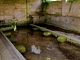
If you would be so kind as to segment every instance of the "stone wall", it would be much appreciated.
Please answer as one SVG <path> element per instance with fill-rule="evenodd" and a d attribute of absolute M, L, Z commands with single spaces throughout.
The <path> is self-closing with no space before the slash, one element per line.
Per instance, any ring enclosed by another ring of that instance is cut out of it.
<path fill-rule="evenodd" d="M 47 11 L 48 14 L 55 14 L 60 15 L 58 14 L 62 15 L 62 1 L 58 1 L 56 2 L 55 0 L 54 2 L 50 2 L 50 3 L 46 11 Z"/>
<path fill-rule="evenodd" d="M 34 23 L 38 22 L 42 22 L 41 23 L 45 21 L 43 20 L 47 20 L 47 23 L 61 28 L 69 30 L 74 31 L 80 32 L 80 23 L 79 25 L 80 19 L 79 21 L 80 17 L 80 0 L 74 0 L 73 4 L 72 5 L 71 9 L 69 12 L 70 6 L 71 3 L 69 2 L 67 2 L 64 0 L 56 2 L 49 2 L 51 3 L 47 6 L 46 13 L 48 13 L 44 16 L 42 16 L 36 13 L 39 13 L 41 9 L 42 4 L 41 0 L 0 0 L 0 20 L 5 20 L 6 23 L 10 23 L 10 20 L 14 18 L 16 18 L 20 24 L 26 23 L 29 19 L 27 18 L 30 14 L 31 16 L 32 14 Z"/>
<path fill-rule="evenodd" d="M 23 22 L 24 20 L 26 20 L 26 0 L 0 0 L 0 20 L 4 20 L 5 21 L 5 23 L 11 23 L 11 21 L 14 18 L 18 20 L 18 22 Z M 22 20 L 23 20 L 23 21 Z"/>
<path fill-rule="evenodd" d="M 33 15 L 33 22 L 36 23 L 41 23 L 39 22 L 44 23 L 44 20 L 48 21 L 47 22 L 47 24 L 57 26 L 55 27 L 59 27 L 63 29 L 70 30 L 75 32 L 80 33 L 80 22 L 79 24 L 80 20 L 80 9 L 79 11 L 80 7 L 80 1 L 78 0 L 73 2 L 71 8 L 71 9 L 69 12 L 70 6 L 71 3 L 69 2 L 67 2 L 63 0 L 62 2 L 54 2 L 56 3 L 52 2 L 50 3 L 46 11 L 47 11 L 47 15 L 43 16 L 40 16 L 36 15 L 38 16 Z"/>
<path fill-rule="evenodd" d="M 80 17 L 76 17 L 64 16 L 50 15 L 39 16 L 35 15 L 34 17 L 33 15 L 33 23 L 36 24 L 43 24 L 52 25 L 63 29 L 72 31 L 78 33 L 80 33 Z"/>
<path fill-rule="evenodd" d="M 27 1 L 28 13 L 30 15 L 35 15 L 37 11 L 38 12 L 39 12 L 41 7 L 41 2 L 42 4 L 41 0 L 29 0 Z"/>
<path fill-rule="evenodd" d="M 69 2 L 65 3 L 67 2 L 63 1 L 62 6 L 62 15 L 65 16 L 71 16 L 80 17 L 80 0 L 74 0 L 71 7 L 71 10 L 69 11 L 71 3 Z"/>
<path fill-rule="evenodd" d="M 75 32 L 80 33 L 80 25 L 79 21 L 80 23 L 80 18 L 79 17 L 75 17 L 63 16 L 50 16 L 51 19 L 50 20 L 49 24 L 53 25 L 57 27 L 59 27 L 63 29 L 70 30 Z M 48 20 L 47 21 L 48 23 Z"/>

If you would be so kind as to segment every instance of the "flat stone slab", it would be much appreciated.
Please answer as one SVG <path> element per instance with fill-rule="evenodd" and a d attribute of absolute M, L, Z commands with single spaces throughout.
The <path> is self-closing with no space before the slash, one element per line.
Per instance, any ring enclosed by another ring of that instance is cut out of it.
<path fill-rule="evenodd" d="M 55 31 L 45 28 L 32 24 L 30 24 L 30 25 L 38 28 L 43 31 L 48 31 L 52 33 L 52 35 L 54 35 L 56 37 L 61 36 L 65 36 L 67 39 L 67 41 L 77 45 L 80 46 L 80 36 L 78 35 L 76 35 L 72 33 L 67 33 L 59 31 Z"/>
<path fill-rule="evenodd" d="M 14 46 L 3 33 L 0 31 L 0 60 L 26 60 L 21 54 Z"/>

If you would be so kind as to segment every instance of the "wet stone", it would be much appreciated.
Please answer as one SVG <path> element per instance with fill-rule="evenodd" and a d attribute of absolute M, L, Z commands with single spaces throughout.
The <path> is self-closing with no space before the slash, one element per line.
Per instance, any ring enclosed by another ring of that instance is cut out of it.
<path fill-rule="evenodd" d="M 16 33 L 12 34 L 13 35 L 10 37 L 14 37 L 14 35 L 17 39 L 17 43 L 14 44 L 15 46 L 21 44 L 25 46 L 27 51 L 22 55 L 28 60 L 47 60 L 45 59 L 50 58 L 52 60 L 80 60 L 80 49 L 78 47 L 71 45 L 67 43 L 63 43 L 59 44 L 56 39 L 56 38 L 52 36 L 46 37 L 41 34 L 44 34 L 40 31 L 32 31 L 31 28 L 27 28 L 23 27 L 24 28 L 20 27 L 22 28 L 18 28 L 18 31 L 16 35 L 14 34 Z"/>
<path fill-rule="evenodd" d="M 59 49 L 60 47 L 60 49 L 63 53 L 66 57 L 67 55 L 67 59 L 68 58 L 71 60 L 80 60 L 80 48 L 75 46 L 71 44 L 66 43 L 60 44 Z"/>

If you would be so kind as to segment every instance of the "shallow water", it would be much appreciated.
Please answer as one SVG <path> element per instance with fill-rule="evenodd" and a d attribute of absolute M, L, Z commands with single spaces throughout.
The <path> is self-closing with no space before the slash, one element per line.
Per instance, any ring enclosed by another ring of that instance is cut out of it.
<path fill-rule="evenodd" d="M 33 28 L 27 27 L 19 27 L 17 31 L 17 32 L 10 31 L 12 32 L 11 38 L 12 37 L 16 37 L 17 38 L 17 42 L 12 44 L 16 45 L 14 46 L 19 45 L 21 44 L 25 46 L 27 51 L 22 55 L 28 60 L 47 60 L 49 58 L 51 60 L 80 60 L 80 48 L 72 44 L 68 43 L 58 43 L 55 37 L 53 36 L 51 36 L 47 37 L 43 36 L 43 32 L 39 31 L 35 31 L 31 29 Z"/>

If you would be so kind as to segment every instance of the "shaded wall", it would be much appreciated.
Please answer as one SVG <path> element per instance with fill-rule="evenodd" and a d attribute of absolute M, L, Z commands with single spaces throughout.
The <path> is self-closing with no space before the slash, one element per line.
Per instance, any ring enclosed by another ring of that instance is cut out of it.
<path fill-rule="evenodd" d="M 28 13 L 30 15 L 35 15 L 37 11 L 38 13 L 40 10 L 42 1 L 40 0 L 27 0 Z"/>
<path fill-rule="evenodd" d="M 63 2 L 51 2 L 48 7 L 46 11 L 47 13 L 47 15 L 43 16 L 37 15 L 33 15 L 34 24 L 35 23 L 41 23 L 39 22 L 44 23 L 44 20 L 48 21 L 47 22 L 47 24 L 53 25 L 59 27 L 63 29 L 74 31 L 78 33 L 80 33 L 80 23 L 79 25 L 80 19 L 80 1 L 78 0 L 73 2 L 72 7 L 71 5 L 71 9 L 69 12 L 70 6 L 71 3 L 69 2 L 66 3 L 65 0 L 61 1 Z"/>
<path fill-rule="evenodd" d="M 72 2 L 71 10 L 69 11 L 71 3 L 69 2 L 65 3 L 67 2 L 63 1 L 62 8 L 62 12 L 63 16 L 67 16 L 65 15 L 71 16 L 80 17 L 80 0 L 74 0 L 73 4 Z"/>
<path fill-rule="evenodd" d="M 11 23 L 11 19 L 15 18 L 16 20 L 17 18 L 18 22 L 22 22 L 22 20 L 26 20 L 26 0 L 0 0 L 0 20 L 5 20 L 5 23 Z"/>
<path fill-rule="evenodd" d="M 46 11 L 47 11 L 48 14 L 53 14 L 60 15 L 58 14 L 62 15 L 62 1 L 58 1 L 56 2 L 55 0 L 54 2 L 50 2 L 50 3 Z"/>
<path fill-rule="evenodd" d="M 72 3 L 71 10 L 69 12 L 70 6 L 71 3 L 69 2 L 67 3 L 63 0 L 62 7 L 62 16 L 56 16 L 58 17 L 52 16 L 51 19 L 52 23 L 51 24 L 64 29 L 74 31 L 78 33 L 80 33 L 80 22 L 79 24 L 80 20 L 80 0 L 77 0 Z"/>
<path fill-rule="evenodd" d="M 38 14 L 41 10 L 42 3 L 41 0 L 0 0 L 0 20 L 5 20 L 6 23 L 9 23 L 11 19 L 15 18 L 19 20 L 17 21 L 21 24 L 26 23 L 28 20 L 29 22 L 28 16 L 31 15 L 33 16 L 33 19 L 34 23 L 39 22 L 43 23 L 45 19 L 47 22 L 47 23 L 61 28 L 69 30 L 74 31 L 80 32 L 80 23 L 79 25 L 80 19 L 79 21 L 80 17 L 80 0 L 77 0 L 73 2 L 72 6 L 70 11 L 69 12 L 71 2 L 70 4 L 70 2 L 66 3 L 65 0 L 58 2 L 52 2 L 47 6 L 46 13 L 48 13 L 44 15 L 46 16 L 42 16 Z"/>

